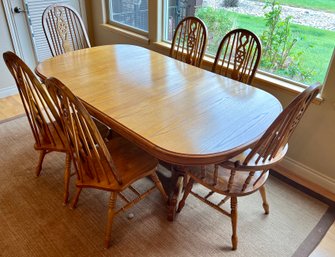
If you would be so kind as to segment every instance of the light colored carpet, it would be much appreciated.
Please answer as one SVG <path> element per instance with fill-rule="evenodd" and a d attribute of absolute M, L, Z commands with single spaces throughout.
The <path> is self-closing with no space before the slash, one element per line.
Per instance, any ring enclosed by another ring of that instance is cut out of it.
<path fill-rule="evenodd" d="M 64 154 L 52 153 L 46 156 L 40 178 L 34 178 L 34 170 L 37 162 L 38 154 L 33 149 L 33 138 L 26 118 L 22 117 L 0 124 L 0 171 L 0 256 L 137 256 L 246 256 L 250 257 L 263 256 L 291 256 L 317 224 L 327 209 L 327 205 L 298 191 L 277 179 L 271 177 L 267 184 L 267 189 L 270 206 L 270 214 L 264 216 L 260 197 L 258 193 L 240 199 L 238 226 L 239 243 L 237 251 L 230 251 L 231 224 L 229 219 L 191 196 L 188 198 L 186 206 L 173 223 L 166 221 L 166 208 L 158 192 L 153 193 L 150 197 L 142 201 L 126 213 L 118 215 L 114 221 L 111 249 L 105 250 L 103 246 L 104 229 L 106 222 L 108 193 L 92 190 L 83 190 L 77 209 L 73 211 L 62 206 L 63 186 Z M 126 217 L 130 211 L 136 216 L 130 220 Z M 74 188 L 72 180 L 72 195 Z"/>

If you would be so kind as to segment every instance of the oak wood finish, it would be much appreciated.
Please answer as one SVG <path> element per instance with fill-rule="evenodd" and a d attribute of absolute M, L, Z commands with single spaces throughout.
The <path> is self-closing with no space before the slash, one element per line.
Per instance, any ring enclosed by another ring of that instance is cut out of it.
<path fill-rule="evenodd" d="M 235 29 L 226 34 L 222 40 L 219 46 L 213 66 L 212 71 L 250 85 L 255 75 L 261 56 L 261 42 L 256 34 L 250 31 L 245 29 Z"/>
<path fill-rule="evenodd" d="M 39 176 L 42 169 L 42 165 L 45 155 L 53 151 L 66 153 L 66 159 L 64 177 L 65 182 L 64 187 L 64 203 L 67 203 L 69 192 L 70 162 L 69 151 L 63 130 L 60 118 L 50 98 L 48 93 L 29 68 L 18 56 L 11 52 L 5 52 L 3 55 L 4 60 L 9 70 L 14 78 L 30 125 L 35 141 L 34 148 L 40 152 L 39 160 L 36 169 L 36 176 Z"/>
<path fill-rule="evenodd" d="M 82 20 L 79 13 L 75 9 L 68 5 L 62 4 L 54 4 L 47 7 L 44 11 L 42 17 L 42 26 L 51 52 L 53 56 L 56 56 L 67 52 L 91 47 L 89 39 Z M 111 136 L 112 131 L 104 124 L 102 123 L 94 117 L 92 118 L 98 127 L 99 131 L 103 136 L 105 138 Z"/>
<path fill-rule="evenodd" d="M 205 51 L 207 43 L 207 39 L 208 35 L 206 27 L 202 20 L 196 17 L 187 17 L 180 21 L 175 30 L 171 46 L 170 53 L 171 57 L 184 62 L 195 66 L 200 67 Z"/>
<path fill-rule="evenodd" d="M 326 235 L 322 240 L 318 246 L 316 248 L 311 254 L 310 257 L 331 257 L 335 255 L 335 223 L 333 223 L 333 224 L 328 231 Z"/>
<path fill-rule="evenodd" d="M 90 113 L 118 133 L 159 159 L 178 166 L 178 172 L 173 173 L 171 189 L 178 187 L 178 176 L 183 173 L 183 166 L 208 164 L 221 162 L 245 150 L 256 141 L 275 118 L 281 110 L 281 105 L 275 97 L 263 91 L 213 73 L 192 66 L 140 47 L 128 45 L 111 45 L 80 50 L 68 53 L 43 62 L 36 69 L 37 74 L 43 79 L 49 76 L 54 76 L 62 80 L 82 101 Z M 173 219 L 177 202 L 177 194 L 169 194 L 169 220 Z M 175 189 L 171 192 L 180 192 Z"/>
<path fill-rule="evenodd" d="M 0 121 L 6 119 L 11 118 L 15 116 L 20 115 L 25 113 L 20 97 L 20 96 L 17 92 L 17 94 L 9 96 L 2 98 L 0 98 L 0 107 L 1 105 L 0 112 Z"/>
<path fill-rule="evenodd" d="M 111 193 L 108 212 L 108 219 L 106 227 L 104 246 L 108 249 L 111 236 L 113 219 L 116 214 L 129 208 L 153 191 L 157 187 L 166 201 L 167 196 L 156 174 L 157 160 L 128 141 L 120 136 L 112 138 L 106 145 L 90 115 L 77 97 L 65 86 L 58 80 L 54 78 L 50 78 L 45 81 L 49 91 L 61 115 L 69 144 L 71 154 L 76 172 L 77 178 L 76 184 L 77 192 L 71 207 L 75 208 L 81 192 L 83 188 L 94 188 L 112 192 Z M 138 192 L 131 184 L 145 177 L 149 175 L 155 185 L 143 193 Z M 136 197 L 131 200 L 121 193 L 126 189 L 131 190 Z M 124 206 L 117 210 L 115 210 L 118 195 L 125 202 Z"/>
<path fill-rule="evenodd" d="M 269 127 L 256 144 L 249 149 L 235 157 L 222 163 L 216 165 L 187 170 L 187 174 L 190 178 L 185 191 L 183 198 L 180 202 L 178 208 L 179 213 L 184 206 L 187 196 L 191 193 L 199 199 L 210 206 L 231 218 L 232 226 L 232 249 L 237 250 L 237 197 L 245 196 L 259 190 L 262 197 L 264 210 L 267 215 L 269 212 L 269 206 L 267 202 L 264 184 L 269 176 L 269 170 L 285 156 L 288 148 L 288 141 L 309 105 L 317 95 L 321 87 L 315 85 L 306 89 L 291 102 Z M 205 196 L 201 196 L 192 190 L 192 186 L 195 181 L 209 189 L 211 191 Z M 209 200 L 210 196 L 215 193 L 221 194 L 226 197 L 218 203 L 214 203 Z M 231 212 L 222 209 L 221 205 L 226 202 L 230 197 L 231 203 Z"/>
<path fill-rule="evenodd" d="M 42 26 L 51 52 L 53 56 L 55 56 L 71 51 L 91 47 L 84 24 L 78 12 L 70 6 L 61 4 L 53 4 L 46 8 L 43 13 L 42 18 Z"/>
<path fill-rule="evenodd" d="M 42 79 L 54 75 L 70 88 L 83 102 L 89 112 L 114 130 L 157 158 L 172 164 L 189 165 L 197 165 L 219 163 L 245 150 L 255 143 L 278 115 L 282 109 L 281 105 L 275 97 L 261 90 L 207 71 L 195 67 L 140 47 L 128 45 L 109 45 L 80 50 L 64 54 L 45 61 L 39 64 L 35 70 Z"/>

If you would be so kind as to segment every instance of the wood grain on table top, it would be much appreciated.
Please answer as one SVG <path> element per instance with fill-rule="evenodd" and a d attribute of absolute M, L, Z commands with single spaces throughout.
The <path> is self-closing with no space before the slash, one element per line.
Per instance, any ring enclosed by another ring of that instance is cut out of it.
<path fill-rule="evenodd" d="M 160 159 L 177 164 L 203 164 L 221 161 L 243 150 L 256 141 L 282 110 L 282 106 L 276 98 L 267 92 L 181 62 L 155 52 L 140 47 L 129 45 L 108 45 L 75 51 L 49 59 L 38 65 L 36 69 L 37 74 L 44 79 L 50 76 L 58 78 L 74 92 L 79 98 L 85 102 L 90 112 L 108 124 L 115 130 L 141 146 Z"/>

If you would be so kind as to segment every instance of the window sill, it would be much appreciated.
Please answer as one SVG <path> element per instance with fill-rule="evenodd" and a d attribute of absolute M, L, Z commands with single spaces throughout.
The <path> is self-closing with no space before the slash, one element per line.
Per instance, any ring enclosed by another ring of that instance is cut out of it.
<path fill-rule="evenodd" d="M 288 81 L 282 80 L 279 78 L 269 76 L 260 72 L 257 72 L 253 81 L 256 85 L 263 85 L 269 87 L 274 87 L 272 88 L 283 90 L 294 94 L 298 94 L 302 92 L 304 89 L 304 87 L 299 85 L 295 83 L 291 83 Z M 324 100 L 321 95 L 322 94 L 318 94 L 316 98 L 312 102 L 316 104 L 322 104 L 320 103 Z"/>
<path fill-rule="evenodd" d="M 304 89 L 303 87 L 299 85 L 294 83 L 290 83 L 289 81 L 281 80 L 281 79 L 266 75 L 261 72 L 257 72 L 253 81 L 253 84 L 260 85 L 266 87 L 271 87 L 277 90 L 282 90 L 290 93 L 296 95 L 302 92 Z M 170 44 L 165 42 L 155 42 L 154 44 L 153 42 L 154 50 L 158 51 L 162 53 L 167 53 L 170 48 Z M 215 59 L 209 56 L 205 56 L 203 61 L 202 64 L 202 68 L 204 68 L 208 70 L 211 70 L 214 60 Z M 313 100 L 313 103 L 318 104 L 322 104 L 320 103 L 324 100 L 320 94 Z"/>
<path fill-rule="evenodd" d="M 149 43 L 150 42 L 148 37 L 134 32 L 128 30 L 120 27 L 109 24 L 100 24 L 100 25 L 103 29 L 113 33 L 115 33 L 128 38 L 132 40 L 139 42 L 137 43 L 148 45 Z"/>

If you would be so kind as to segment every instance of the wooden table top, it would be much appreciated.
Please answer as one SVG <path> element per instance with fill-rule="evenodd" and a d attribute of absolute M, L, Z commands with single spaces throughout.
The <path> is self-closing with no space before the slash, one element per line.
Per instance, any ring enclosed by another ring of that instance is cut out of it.
<path fill-rule="evenodd" d="M 187 64 L 181 62 L 147 49 L 130 45 L 109 45 L 90 48 L 68 53 L 47 60 L 39 64 L 36 68 L 36 73 L 43 79 L 50 76 L 58 78 L 67 86 L 84 102 L 90 113 L 96 116 L 121 134 L 161 160 L 174 164 L 187 165 L 210 164 L 222 161 L 250 147 L 261 135 L 282 110 L 280 102 L 272 95 L 264 91 Z"/>

